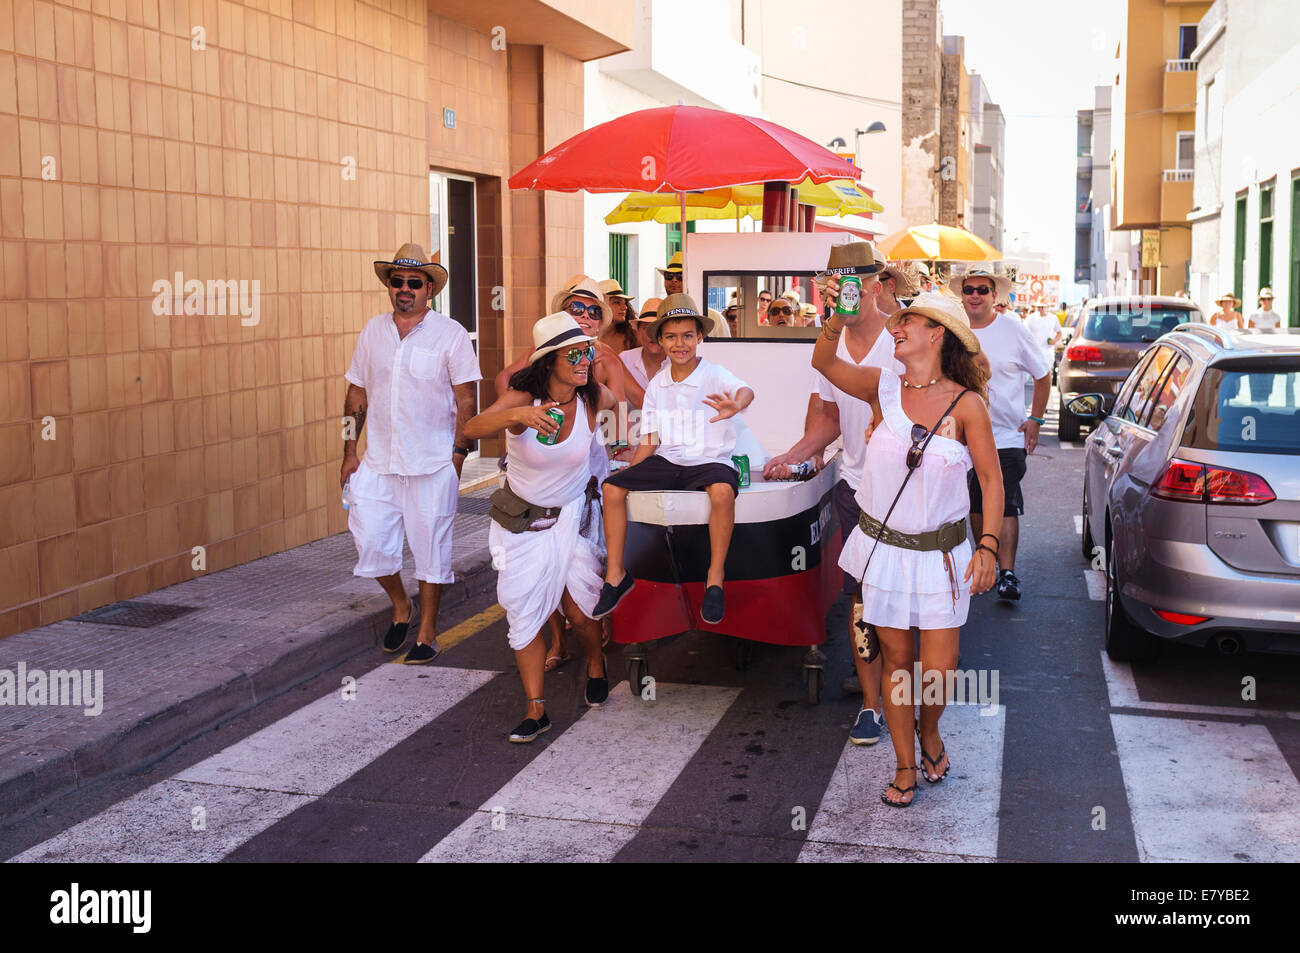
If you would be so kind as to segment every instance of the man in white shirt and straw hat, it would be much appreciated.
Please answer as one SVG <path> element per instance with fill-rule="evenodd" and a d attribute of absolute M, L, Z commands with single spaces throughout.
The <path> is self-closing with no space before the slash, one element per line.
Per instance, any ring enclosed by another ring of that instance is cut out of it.
<path fill-rule="evenodd" d="M 344 457 L 340 475 L 348 507 L 348 521 L 359 555 L 355 576 L 376 579 L 393 602 L 392 623 L 382 642 L 386 652 L 395 653 L 406 643 L 410 624 L 419 616 L 418 641 L 402 660 L 410 664 L 426 664 L 439 654 L 435 628 L 442 586 L 452 581 L 452 529 L 457 507 L 459 474 L 470 449 L 463 431 L 475 408 L 475 384 L 481 377 L 477 356 L 463 326 L 427 306 L 448 281 L 447 270 L 427 257 L 420 246 L 410 242 L 400 248 L 392 261 L 374 261 L 374 272 L 387 288 L 394 310 L 370 318 L 360 334 L 346 378 Z M 420 595 L 419 609 L 408 597 L 400 578 L 404 537 L 413 554 Z M 364 461 L 357 458 L 356 445 L 367 420 L 370 424 Z"/>
<path fill-rule="evenodd" d="M 1021 584 L 1014 571 L 1018 542 L 1019 516 L 1024 514 L 1024 500 L 1020 484 L 1027 471 L 1026 457 L 1036 449 L 1050 391 L 1051 358 L 1040 348 L 1021 320 L 995 313 L 994 302 L 1010 293 L 1012 283 L 1007 276 L 993 273 L 983 266 L 975 266 L 950 278 L 949 290 L 960 299 L 983 352 L 987 353 L 991 374 L 988 386 L 988 402 L 1003 480 L 1004 515 L 1000 527 L 983 527 L 982 489 L 972 470 L 968 482 L 972 525 L 977 536 L 987 530 L 998 540 L 997 598 L 1013 602 L 1021 598 Z M 1034 380 L 1031 412 L 1026 419 L 1024 404 L 1024 375 Z"/>

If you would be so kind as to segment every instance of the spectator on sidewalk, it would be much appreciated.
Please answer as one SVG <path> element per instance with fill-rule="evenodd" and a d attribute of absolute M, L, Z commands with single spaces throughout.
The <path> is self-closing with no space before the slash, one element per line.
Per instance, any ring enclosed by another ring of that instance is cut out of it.
<path fill-rule="evenodd" d="M 1051 359 L 1045 355 L 1022 322 L 995 312 L 994 301 L 1010 292 L 1010 279 L 977 266 L 950 279 L 949 289 L 960 297 L 972 330 L 989 362 L 991 375 L 987 388 L 989 409 L 1003 480 L 1003 517 L 1000 528 L 987 527 L 998 539 L 999 573 L 996 586 L 999 599 L 1013 601 L 1021 598 L 1021 584 L 1014 570 L 1018 542 L 1019 516 L 1024 514 L 1024 500 L 1020 485 L 1027 468 L 1027 455 L 1036 449 L 1050 391 Z M 977 538 L 984 533 L 981 485 L 973 469 L 968 478 L 971 521 Z M 1024 412 L 1024 375 L 1034 379 L 1032 409 L 1027 419 Z"/>
<path fill-rule="evenodd" d="M 756 319 L 757 325 L 766 325 L 768 322 L 768 310 L 771 304 L 773 296 L 771 292 L 766 290 L 759 290 L 757 297 Z"/>
<path fill-rule="evenodd" d="M 1258 298 L 1259 302 L 1259 310 L 1251 314 L 1248 320 L 1247 328 L 1274 331 L 1280 326 L 1280 314 L 1272 310 L 1274 295 L 1270 288 L 1261 288 Z"/>
<path fill-rule="evenodd" d="M 612 278 L 598 283 L 598 287 L 610 309 L 611 321 L 601 332 L 600 342 L 618 354 L 637 346 L 637 337 L 633 322 L 634 312 L 631 296 L 626 294 L 617 280 Z"/>
<path fill-rule="evenodd" d="M 1054 364 L 1054 350 L 1062 335 L 1062 327 L 1056 315 L 1049 312 L 1046 303 L 1037 303 L 1033 312 L 1025 316 L 1024 323 L 1035 343 L 1043 352 L 1048 361 Z"/>
<path fill-rule="evenodd" d="M 670 259 L 665 268 L 661 269 L 656 269 L 662 277 L 665 290 L 664 296 L 681 293 L 683 289 L 683 279 L 684 275 L 683 268 L 682 254 L 679 250 Z"/>
<path fill-rule="evenodd" d="M 585 333 L 573 316 L 562 310 L 537 321 L 533 329 L 534 350 L 495 403 L 468 423 L 465 432 L 478 440 L 505 431 L 508 463 L 505 486 L 493 494 L 489 543 L 498 572 L 497 594 L 509 624 L 508 638 L 515 655 L 527 700 L 526 718 L 510 733 L 509 741 L 524 744 L 552 727 L 545 710 L 544 685 L 546 647 L 540 630 L 557 609 L 561 610 L 586 649 L 588 676 L 584 700 L 589 707 L 599 707 L 609 697 L 600 626 L 591 616 L 601 590 L 601 533 L 597 481 L 591 474 L 590 453 L 599 413 L 617 407 L 613 393 L 596 382 L 591 370 L 596 354 L 595 335 Z M 560 423 L 548 412 L 557 410 L 563 415 Z"/>
<path fill-rule="evenodd" d="M 452 582 L 452 530 L 457 507 L 459 475 L 470 449 L 463 431 L 475 408 L 475 384 L 481 377 L 478 359 L 465 329 L 458 323 L 427 306 L 445 285 L 449 274 L 440 264 L 427 258 L 420 245 L 409 243 L 400 248 L 392 261 L 375 261 L 375 273 L 387 288 L 394 310 L 372 317 L 361 331 L 348 372 L 344 416 L 351 426 L 346 430 L 340 480 L 348 499 L 348 523 L 360 557 L 353 575 L 376 579 L 393 602 L 392 623 L 382 642 L 384 650 L 394 654 L 406 643 L 411 622 L 419 615 L 418 640 L 402 660 L 408 664 L 425 664 L 437 656 L 436 623 L 442 586 Z M 413 552 L 420 596 L 418 611 L 400 580 L 404 537 Z M 371 420 L 364 462 L 357 458 L 356 445 L 367 420 Z"/>
<path fill-rule="evenodd" d="M 1240 302 L 1231 292 L 1225 292 L 1215 301 L 1221 309 L 1210 316 L 1209 323 L 1213 326 L 1233 330 L 1241 330 L 1244 326 L 1242 315 L 1235 309 Z"/>

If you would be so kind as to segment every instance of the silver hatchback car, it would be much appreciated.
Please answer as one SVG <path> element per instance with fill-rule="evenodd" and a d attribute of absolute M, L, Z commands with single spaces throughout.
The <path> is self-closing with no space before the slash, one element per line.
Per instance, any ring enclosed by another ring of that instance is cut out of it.
<path fill-rule="evenodd" d="M 1162 336 L 1143 354 L 1115 397 L 1113 411 L 1107 414 L 1101 394 L 1083 395 L 1071 401 L 1073 413 L 1096 424 L 1085 445 L 1082 552 L 1107 574 L 1105 649 L 1113 660 L 1154 658 L 1161 639 L 1216 647 L 1227 654 L 1243 650 L 1300 653 L 1300 333 L 1233 333 L 1205 325 L 1187 325 Z"/>

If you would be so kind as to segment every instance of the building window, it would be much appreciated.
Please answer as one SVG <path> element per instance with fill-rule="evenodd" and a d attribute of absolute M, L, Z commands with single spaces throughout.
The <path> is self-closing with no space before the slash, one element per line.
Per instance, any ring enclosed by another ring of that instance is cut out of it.
<path fill-rule="evenodd" d="M 1273 180 L 1260 186 L 1260 241 L 1259 264 L 1259 288 L 1271 286 L 1272 282 L 1274 191 L 1276 182 Z"/>
<path fill-rule="evenodd" d="M 1178 58 L 1185 60 L 1190 58 L 1197 45 L 1197 24 L 1185 24 L 1179 26 L 1179 53 Z"/>
<path fill-rule="evenodd" d="M 666 250 L 665 261 L 671 260 L 672 255 L 682 250 L 682 239 L 680 223 L 669 223 L 666 228 Z M 688 221 L 686 231 L 689 235 L 696 232 L 696 221 Z"/>
<path fill-rule="evenodd" d="M 629 286 L 628 267 L 629 234 L 609 233 L 609 277 L 617 281 L 620 287 L 626 292 Z"/>
<path fill-rule="evenodd" d="M 1194 167 L 1194 132 L 1178 132 L 1177 137 L 1176 169 L 1190 172 Z"/>
<path fill-rule="evenodd" d="M 1236 298 L 1241 300 L 1243 291 L 1243 277 L 1246 237 L 1246 212 L 1247 196 L 1244 192 L 1237 195 L 1235 205 L 1234 254 L 1234 264 L 1233 293 Z"/>

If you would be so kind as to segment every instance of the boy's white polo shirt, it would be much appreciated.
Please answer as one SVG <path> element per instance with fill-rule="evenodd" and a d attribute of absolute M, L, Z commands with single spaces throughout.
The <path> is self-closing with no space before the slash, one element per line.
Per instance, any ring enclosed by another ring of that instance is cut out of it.
<path fill-rule="evenodd" d="M 660 441 L 656 454 L 679 466 L 696 466 L 712 463 L 720 463 L 735 469 L 731 458 L 736 442 L 736 432 L 732 419 L 709 422 L 718 412 L 703 402 L 708 395 L 729 392 L 734 397 L 739 390 L 749 386 L 730 371 L 701 357 L 693 372 L 681 382 L 673 381 L 671 360 L 650 380 L 643 408 L 641 434 L 656 433 Z"/>
<path fill-rule="evenodd" d="M 371 318 L 360 333 L 346 380 L 366 390 L 369 406 L 366 424 L 367 445 L 364 462 L 374 473 L 412 476 L 432 473 L 451 464 L 457 411 L 452 386 L 481 380 L 480 367 L 468 334 L 459 323 L 431 309 L 403 339 L 399 334 L 391 311 Z"/>

